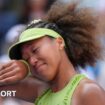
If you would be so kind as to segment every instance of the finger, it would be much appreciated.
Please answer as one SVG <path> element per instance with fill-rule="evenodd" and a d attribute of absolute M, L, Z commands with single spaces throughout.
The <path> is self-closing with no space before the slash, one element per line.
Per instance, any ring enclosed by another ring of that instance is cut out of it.
<path fill-rule="evenodd" d="M 0 71 L 4 68 L 4 64 L 0 64 Z"/>
<path fill-rule="evenodd" d="M 19 79 L 15 77 L 17 76 L 11 76 L 11 77 L 1 80 L 0 81 L 0 86 L 3 86 L 4 85 L 16 83 L 18 80 Z"/>
<path fill-rule="evenodd" d="M 1 63 L 0 63 L 0 69 L 2 69 L 2 66 L 5 64 Z"/>
<path fill-rule="evenodd" d="M 13 61 L 8 62 L 10 63 L 2 64 L 0 66 L 0 71 L 6 68 L 7 67 L 11 66 L 13 62 Z"/>
<path fill-rule="evenodd" d="M 10 77 L 16 75 L 17 71 L 15 70 L 16 71 L 11 71 L 4 74 L 0 76 L 0 82 L 2 80 Z"/>
<path fill-rule="evenodd" d="M 15 67 L 13 65 L 9 65 L 11 66 L 5 68 L 1 70 L 0 71 L 0 76 L 8 72 L 15 70 Z"/>

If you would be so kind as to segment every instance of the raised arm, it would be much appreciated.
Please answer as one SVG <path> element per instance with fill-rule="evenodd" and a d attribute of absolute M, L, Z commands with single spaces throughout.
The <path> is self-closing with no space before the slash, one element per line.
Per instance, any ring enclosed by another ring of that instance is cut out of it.
<path fill-rule="evenodd" d="M 11 60 L 9 63 L 3 64 L 0 65 L 0 92 L 4 90 L 5 91 L 16 91 L 15 95 L 16 93 L 16 96 L 14 97 L 18 98 L 28 101 L 29 101 L 33 102 L 38 95 L 41 94 L 42 91 L 46 88 L 46 84 L 40 81 L 33 77 L 32 76 L 28 77 L 27 76 L 29 72 L 29 69 L 26 64 L 22 61 L 15 60 Z"/>
<path fill-rule="evenodd" d="M 47 87 L 48 86 L 44 83 L 32 77 L 27 77 L 27 78 L 15 84 L 10 85 L 0 86 L 0 91 L 5 90 L 3 91 L 8 91 L 8 90 L 12 91 L 16 91 L 16 95 L 15 98 L 17 98 L 25 100 L 30 102 L 34 102 L 37 97 L 41 94 L 42 94 L 42 93 Z"/>

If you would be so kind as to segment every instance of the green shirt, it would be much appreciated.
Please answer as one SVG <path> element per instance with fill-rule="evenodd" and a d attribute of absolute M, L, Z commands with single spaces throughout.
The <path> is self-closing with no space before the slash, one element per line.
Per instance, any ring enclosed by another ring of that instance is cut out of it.
<path fill-rule="evenodd" d="M 86 77 L 82 74 L 78 74 L 74 76 L 70 81 L 63 89 L 59 91 L 54 93 L 51 89 L 49 89 L 35 101 L 35 105 L 71 105 L 71 101 L 73 94 L 74 91 L 78 85 L 80 81 L 84 78 Z"/>

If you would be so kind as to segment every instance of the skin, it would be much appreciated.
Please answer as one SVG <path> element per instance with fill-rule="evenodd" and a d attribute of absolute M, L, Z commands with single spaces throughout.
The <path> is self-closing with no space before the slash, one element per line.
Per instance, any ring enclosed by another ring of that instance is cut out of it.
<path fill-rule="evenodd" d="M 72 76 L 76 73 L 73 67 L 70 63 L 66 54 L 65 55 L 64 47 L 64 43 L 61 38 L 59 38 L 55 40 L 51 39 L 47 37 L 45 37 L 38 39 L 39 40 L 28 42 L 30 43 L 25 43 L 22 47 L 22 55 L 23 59 L 27 61 L 30 65 L 32 71 L 31 71 L 34 76 L 43 81 L 47 82 L 52 85 L 51 86 L 52 90 L 57 91 L 64 87 L 65 83 L 65 82 L 69 81 Z M 64 75 L 65 73 L 66 77 L 65 79 Z M 64 85 L 63 83 L 62 81 L 64 81 Z M 49 52 L 49 54 L 46 53 Z M 69 70 L 70 68 L 71 70 L 71 71 Z M 68 62 L 63 62 L 66 61 Z M 64 70 L 66 69 L 67 71 Z"/>
<path fill-rule="evenodd" d="M 64 88 L 70 80 L 76 73 L 76 72 L 73 66 L 69 60 L 65 52 L 64 47 L 64 43 L 62 39 L 63 38 L 60 38 L 52 39 L 46 36 L 46 37 L 41 38 L 33 41 L 28 42 L 23 45 L 21 49 L 23 59 L 27 61 L 29 64 L 31 68 L 31 72 L 33 76 L 34 77 L 29 77 L 23 80 L 17 84 L 15 84 L 11 86 L 10 85 L 5 87 L 5 86 L 0 87 L 0 90 L 4 89 L 17 89 L 17 97 L 28 101 L 34 101 L 36 97 L 40 96 L 43 92 L 44 91 L 49 87 L 51 88 L 53 92 L 56 92 Z M 105 94 L 104 90 L 99 87 L 96 83 L 86 78 L 82 80 L 81 81 L 75 91 L 72 98 L 72 103 L 69 104 L 76 105 L 104 105 L 105 101 Z M 22 95 L 21 93 L 22 91 Z M 28 91 L 29 90 L 31 91 Z"/>
<path fill-rule="evenodd" d="M 80 84 L 79 84 L 74 93 L 72 100 L 72 105 L 104 105 L 105 103 L 105 91 L 93 81 L 86 78 L 82 80 L 81 80 Z"/>
<path fill-rule="evenodd" d="M 15 98 L 18 98 L 29 102 L 33 102 L 33 104 L 36 98 L 37 97 L 41 95 L 43 91 L 44 91 L 48 88 L 48 84 L 45 83 L 39 80 L 34 77 L 30 76 L 32 77 L 24 78 L 26 79 L 22 80 L 19 82 L 15 84 L 9 85 L 3 86 L 5 85 L 1 86 L 0 87 L 0 91 L 5 90 L 6 91 L 7 90 L 11 90 L 9 91 L 15 90 L 16 91 L 16 95 Z M 0 97 L 1 99 L 0 100 L 4 98 L 7 98 L 5 97 Z"/>
<path fill-rule="evenodd" d="M 0 85 L 5 85 L 15 83 L 25 78 L 29 72 L 28 68 L 29 67 L 23 64 L 25 63 L 21 61 L 23 60 L 12 60 L 8 63 L 2 64 L 0 64 Z"/>

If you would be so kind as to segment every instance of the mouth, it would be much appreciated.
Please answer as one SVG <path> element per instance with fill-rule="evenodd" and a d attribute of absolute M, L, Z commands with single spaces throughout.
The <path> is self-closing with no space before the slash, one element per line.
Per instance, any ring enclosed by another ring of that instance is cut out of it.
<path fill-rule="evenodd" d="M 41 64 L 36 65 L 36 70 L 39 71 L 42 67 L 43 65 L 44 67 L 45 63 L 41 63 Z"/>
<path fill-rule="evenodd" d="M 32 67 L 31 72 L 33 75 L 34 76 L 39 79 L 43 80 L 44 76 L 46 75 L 47 65 L 46 63 L 39 63 L 41 64 L 37 64 L 37 65 Z"/>

